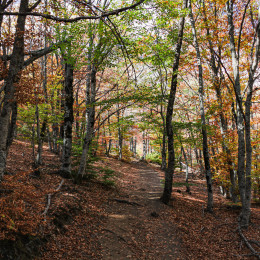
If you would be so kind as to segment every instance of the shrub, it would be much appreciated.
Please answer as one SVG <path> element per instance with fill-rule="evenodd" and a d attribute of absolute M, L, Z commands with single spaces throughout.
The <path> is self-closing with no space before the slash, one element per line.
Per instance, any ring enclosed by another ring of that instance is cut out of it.
<path fill-rule="evenodd" d="M 128 146 L 124 145 L 122 149 L 122 157 L 123 161 L 127 162 L 131 162 L 131 158 L 133 155 L 134 154 L 130 151 Z"/>
<path fill-rule="evenodd" d="M 146 159 L 148 162 L 155 163 L 161 165 L 162 161 L 161 156 L 158 152 L 153 152 L 155 153 L 147 154 Z"/>
<path fill-rule="evenodd" d="M 114 181 L 115 174 L 114 170 L 107 168 L 103 168 L 100 170 L 101 176 L 101 181 L 104 185 L 108 186 L 112 187 L 110 186 L 115 186 L 115 179 Z"/>

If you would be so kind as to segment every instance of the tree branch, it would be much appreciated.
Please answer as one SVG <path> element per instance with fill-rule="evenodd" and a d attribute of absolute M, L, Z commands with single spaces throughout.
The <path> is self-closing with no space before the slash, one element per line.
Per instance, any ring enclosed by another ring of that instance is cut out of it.
<path fill-rule="evenodd" d="M 233 86 L 234 86 L 235 83 L 234 82 L 231 77 L 226 68 L 223 64 L 221 60 L 221 56 L 220 58 L 219 55 L 213 50 L 215 55 L 217 56 L 218 60 L 225 72 Z"/>
<path fill-rule="evenodd" d="M 41 0 L 39 0 L 35 2 L 36 3 L 32 5 L 28 10 L 28 12 L 31 12 L 33 10 L 40 4 Z"/>
<path fill-rule="evenodd" d="M 237 50 L 238 56 L 238 60 L 240 57 L 240 49 L 241 39 L 243 27 L 244 22 L 247 9 L 248 6 L 251 0 L 248 0 L 248 2 L 246 4 L 244 11 L 242 20 L 240 26 L 239 34 L 238 45 Z"/>
<path fill-rule="evenodd" d="M 23 67 L 26 67 L 39 58 L 50 53 L 55 50 L 59 48 L 60 46 L 61 45 L 68 42 L 68 40 L 65 40 L 52 45 L 46 48 L 35 51 L 32 51 L 27 54 L 31 57 L 24 61 L 24 63 Z"/>
<path fill-rule="evenodd" d="M 26 12 L 22 13 L 18 12 L 0 12 L 0 15 L 19 16 L 32 16 L 41 17 L 49 20 L 53 20 L 59 22 L 71 23 L 76 22 L 82 20 L 95 20 L 108 17 L 112 15 L 117 15 L 128 10 L 133 9 L 138 6 L 145 2 L 145 0 L 141 0 L 136 3 L 127 7 L 119 8 L 111 11 L 105 12 L 104 11 L 101 15 L 95 16 L 81 16 L 73 18 L 63 18 L 54 16 L 49 14 L 45 14 L 37 12 Z"/>
<path fill-rule="evenodd" d="M 47 205 L 43 213 L 41 214 L 44 215 L 45 219 L 46 222 L 46 216 L 51 204 L 51 198 L 54 194 L 60 190 L 64 182 L 64 179 L 62 179 L 58 187 L 56 188 L 54 193 L 52 194 L 48 194 L 47 197 Z"/>

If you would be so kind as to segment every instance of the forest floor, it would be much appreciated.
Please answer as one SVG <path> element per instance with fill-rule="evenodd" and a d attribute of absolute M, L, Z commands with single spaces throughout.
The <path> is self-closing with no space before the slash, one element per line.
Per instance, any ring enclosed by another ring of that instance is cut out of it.
<path fill-rule="evenodd" d="M 159 201 L 162 190 L 163 173 L 158 166 L 136 161 L 129 163 L 119 161 L 115 159 L 103 157 L 93 165 L 100 175 L 96 180 L 86 181 L 79 185 L 75 184 L 70 179 L 62 179 L 57 173 L 60 163 L 58 157 L 44 149 L 43 164 L 38 172 L 32 168 L 32 153 L 29 143 L 19 141 L 15 141 L 11 148 L 9 156 L 6 175 L 0 186 L 0 250 L 2 259 L 40 259 L 44 260 L 61 259 L 192 259 L 257 259 L 249 250 L 239 235 L 237 228 L 237 220 L 240 209 L 220 195 L 217 188 L 214 191 L 214 214 L 210 214 L 205 211 L 206 192 L 205 181 L 195 174 L 190 178 L 191 188 L 191 194 L 186 193 L 184 183 L 185 173 L 178 171 L 174 175 L 173 199 L 167 207 Z M 251 224 L 247 231 L 242 231 L 256 251 L 260 251 L 260 205 L 253 204 Z M 115 173 L 115 186 L 109 187 L 102 183 L 103 169 L 112 169 Z"/>

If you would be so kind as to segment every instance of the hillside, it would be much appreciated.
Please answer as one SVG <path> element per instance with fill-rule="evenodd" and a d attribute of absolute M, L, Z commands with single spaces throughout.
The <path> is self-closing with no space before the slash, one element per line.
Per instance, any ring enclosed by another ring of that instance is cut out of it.
<path fill-rule="evenodd" d="M 102 157 L 94 165 L 97 172 L 101 169 L 109 169 L 114 171 L 114 186 L 106 186 L 101 178 L 85 181 L 79 185 L 74 184 L 71 179 L 63 179 L 56 173 L 60 163 L 57 157 L 44 149 L 44 164 L 36 173 L 31 167 L 31 151 L 28 143 L 20 141 L 15 141 L 11 148 L 9 160 L 7 165 L 8 173 L 0 184 L 1 234 L 1 249 L 2 259 L 136 259 L 256 259 L 241 238 L 237 229 L 237 219 L 240 208 L 226 200 L 215 190 L 213 215 L 204 211 L 206 197 L 205 182 L 198 176 L 194 175 L 190 181 L 191 195 L 185 192 L 185 187 L 180 184 L 184 182 L 184 172 L 175 172 L 174 177 L 173 199 L 168 206 L 161 203 L 159 199 L 163 188 L 161 181 L 163 174 L 156 165 L 150 165 L 144 162 L 134 161 L 130 163 L 121 162 L 115 159 Z M 255 250 L 259 252 L 260 228 L 260 205 L 252 205 L 252 211 L 251 224 L 248 230 L 243 232 Z"/>

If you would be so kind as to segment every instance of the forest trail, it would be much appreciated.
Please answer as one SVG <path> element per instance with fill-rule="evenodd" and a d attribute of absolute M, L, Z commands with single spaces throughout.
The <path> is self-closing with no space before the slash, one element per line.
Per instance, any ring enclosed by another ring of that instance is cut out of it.
<path fill-rule="evenodd" d="M 140 162 L 131 164 L 135 170 L 132 174 L 134 178 L 134 182 L 123 187 L 115 198 L 107 201 L 103 206 L 107 215 L 106 226 L 98 237 L 102 250 L 102 259 L 178 259 L 178 254 L 180 246 L 176 234 L 176 229 L 172 224 L 168 222 L 165 213 L 169 207 L 161 203 L 159 200 L 163 190 L 160 177 L 156 171 L 149 167 L 146 163 Z"/>
<path fill-rule="evenodd" d="M 175 170 L 174 177 L 172 200 L 169 206 L 162 204 L 159 200 L 163 190 L 161 180 L 163 173 L 158 166 L 141 162 L 126 163 L 113 158 L 102 157 L 93 165 L 96 172 L 101 174 L 97 180 L 85 181 L 81 184 L 74 184 L 72 179 L 64 179 L 56 173 L 59 165 L 59 158 L 45 149 L 44 156 L 44 164 L 41 168 L 39 177 L 33 175 L 30 144 L 26 142 L 16 141 L 11 148 L 5 180 L 1 183 L 2 193 L 0 197 L 0 207 L 3 214 L 9 214 L 17 227 L 16 232 L 0 220 L 0 252 L 4 255 L 3 260 L 14 259 L 68 260 L 89 259 L 93 260 L 112 259 L 154 259 L 158 260 L 169 259 L 255 259 L 237 232 L 237 220 L 240 210 L 238 206 L 232 204 L 214 189 L 214 214 L 210 214 L 204 211 L 207 197 L 204 179 L 195 174 L 190 176 L 191 195 L 186 192 L 185 179 L 185 173 Z M 257 241 L 252 245 L 259 251 L 260 231 L 260 206 L 255 202 L 252 206 L 252 222 L 248 230 L 243 233 L 251 241 Z M 102 174 L 105 168 L 114 171 L 116 187 L 108 187 L 102 183 Z M 41 216 L 47 205 L 47 194 L 53 194 L 45 222 Z M 24 209 L 19 206 L 25 203 L 31 206 Z M 54 191 L 63 183 L 59 192 Z M 29 235 L 21 235 L 20 230 Z"/>

